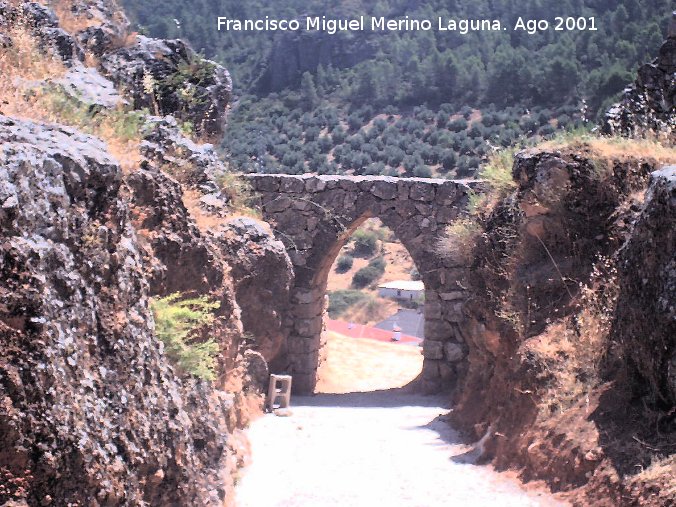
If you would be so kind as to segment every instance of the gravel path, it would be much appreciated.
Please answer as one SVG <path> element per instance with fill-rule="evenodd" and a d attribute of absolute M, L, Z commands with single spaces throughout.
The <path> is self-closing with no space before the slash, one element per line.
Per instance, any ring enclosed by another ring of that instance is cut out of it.
<path fill-rule="evenodd" d="M 446 412 L 440 398 L 383 391 L 369 393 L 323 394 L 312 397 L 294 397 L 291 417 L 280 417 L 268 414 L 253 423 L 248 433 L 252 446 L 252 465 L 245 469 L 237 492 L 238 506 L 243 507 L 409 507 L 488 506 L 495 507 L 564 505 L 544 493 L 526 492 L 513 480 L 486 467 L 471 464 L 471 453 L 468 447 L 458 443 L 454 431 L 437 417 Z"/>

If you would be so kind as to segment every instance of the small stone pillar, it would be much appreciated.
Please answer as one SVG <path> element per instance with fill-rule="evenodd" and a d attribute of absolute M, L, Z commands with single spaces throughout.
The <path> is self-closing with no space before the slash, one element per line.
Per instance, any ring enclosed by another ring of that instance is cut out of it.
<path fill-rule="evenodd" d="M 269 411 L 271 412 L 276 408 L 288 408 L 290 404 L 290 400 L 292 379 L 291 375 L 280 375 L 272 374 L 270 376 L 270 380 L 267 399 L 267 406 Z M 279 406 L 275 408 L 275 406 L 275 405 L 279 399 Z"/>

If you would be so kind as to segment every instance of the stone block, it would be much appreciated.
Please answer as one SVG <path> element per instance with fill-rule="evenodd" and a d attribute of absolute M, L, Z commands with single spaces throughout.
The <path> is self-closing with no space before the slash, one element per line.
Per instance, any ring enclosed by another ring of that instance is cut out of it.
<path fill-rule="evenodd" d="M 413 217 L 418 213 L 413 202 L 407 201 L 402 202 L 398 200 L 397 207 L 397 212 L 403 219 L 407 219 Z"/>
<path fill-rule="evenodd" d="M 291 261 L 294 266 L 305 266 L 307 263 L 306 253 L 298 250 L 292 249 L 288 250 L 288 254 Z"/>
<path fill-rule="evenodd" d="M 402 201 L 409 199 L 409 195 L 411 182 L 404 179 L 402 179 L 397 182 L 397 189 L 398 199 Z"/>
<path fill-rule="evenodd" d="M 295 356 L 298 355 L 302 356 L 305 355 L 310 354 L 320 349 L 320 344 L 318 339 L 316 339 L 293 335 L 288 338 L 287 343 L 287 352 Z"/>
<path fill-rule="evenodd" d="M 425 341 L 445 341 L 452 337 L 453 333 L 451 325 L 449 322 L 442 320 L 426 319 L 424 331 L 425 335 Z"/>
<path fill-rule="evenodd" d="M 418 201 L 429 202 L 433 201 L 435 197 L 435 191 L 433 185 L 428 184 L 420 182 L 415 182 L 411 187 L 409 195 L 410 199 Z"/>
<path fill-rule="evenodd" d="M 396 183 L 384 181 L 376 181 L 371 189 L 371 193 L 375 196 L 382 199 L 389 200 L 394 199 L 397 195 L 397 187 Z"/>
<path fill-rule="evenodd" d="M 450 207 L 442 207 L 437 211 L 436 216 L 437 222 L 443 224 L 449 224 L 453 222 L 458 216 L 458 212 L 456 208 Z"/>
<path fill-rule="evenodd" d="M 280 191 L 287 193 L 302 193 L 305 188 L 305 182 L 302 177 L 292 176 L 285 176 L 281 177 L 280 186 Z"/>
<path fill-rule="evenodd" d="M 426 339 L 423 342 L 423 356 L 428 359 L 437 359 L 435 360 L 443 359 L 444 355 L 443 348 L 443 342 L 433 341 Z"/>
<path fill-rule="evenodd" d="M 442 317 L 442 306 L 440 302 L 432 301 L 426 301 L 425 303 L 424 310 L 425 318 L 430 319 L 440 320 Z"/>
<path fill-rule="evenodd" d="M 296 319 L 294 326 L 294 328 L 299 335 L 308 337 L 319 336 L 322 330 L 323 322 L 321 317 L 316 317 L 314 318 L 300 319 Z"/>
<path fill-rule="evenodd" d="M 293 293 L 292 300 L 297 303 L 306 304 L 318 302 L 320 305 L 323 298 L 321 297 L 324 296 L 314 289 L 298 289 Z"/>
<path fill-rule="evenodd" d="M 453 363 L 457 362 L 463 359 L 465 355 L 464 351 L 460 345 L 452 342 L 448 342 L 444 344 L 444 351 L 447 362 Z"/>
<path fill-rule="evenodd" d="M 322 315 L 323 308 L 320 301 L 310 303 L 306 304 L 294 304 L 291 310 L 293 315 L 298 318 L 305 319 L 309 319 L 318 317 Z"/>
<path fill-rule="evenodd" d="M 448 292 L 444 292 L 439 294 L 442 300 L 445 301 L 449 301 L 464 300 L 466 296 L 464 291 L 450 291 Z"/>
<path fill-rule="evenodd" d="M 314 216 L 311 216 L 307 218 L 307 224 L 306 226 L 308 231 L 312 232 L 316 229 L 318 224 L 319 224 L 319 218 Z"/>
<path fill-rule="evenodd" d="M 444 206 L 448 206 L 453 205 L 457 197 L 457 185 L 452 182 L 445 182 L 444 184 L 440 185 L 437 191 L 435 200 L 437 204 Z"/>
<path fill-rule="evenodd" d="M 423 365 L 422 372 L 422 378 L 428 380 L 438 380 L 439 376 L 439 366 L 442 361 L 425 358 Z"/>
<path fill-rule="evenodd" d="M 267 176 L 265 177 L 256 177 L 252 179 L 254 182 L 255 189 L 261 192 L 278 192 L 280 187 L 280 177 L 276 176 Z"/>
<path fill-rule="evenodd" d="M 281 212 L 287 209 L 292 205 L 293 201 L 292 199 L 285 195 L 278 195 L 277 197 L 269 201 L 264 204 L 264 212 L 269 213 L 276 213 Z"/>
<path fill-rule="evenodd" d="M 442 382 L 447 385 L 451 382 L 455 381 L 457 376 L 455 367 L 451 364 L 445 362 L 441 362 L 438 366 L 439 377 Z"/>
<path fill-rule="evenodd" d="M 312 193 L 320 192 L 326 189 L 327 186 L 327 182 L 317 177 L 313 177 L 308 179 L 305 183 L 305 190 Z"/>
<path fill-rule="evenodd" d="M 293 209 L 301 211 L 305 211 L 311 208 L 312 204 L 311 202 L 304 198 L 296 198 L 293 203 Z"/>
<path fill-rule="evenodd" d="M 464 319 L 463 309 L 464 305 L 462 302 L 455 302 L 457 303 L 448 304 L 444 306 L 444 318 L 449 322 L 455 323 L 462 322 Z"/>
<path fill-rule="evenodd" d="M 345 178 L 341 178 L 338 185 L 340 189 L 346 190 L 352 193 L 358 193 L 359 189 L 357 182 L 352 179 L 348 177 L 343 177 Z"/>
<path fill-rule="evenodd" d="M 294 236 L 294 240 L 295 248 L 301 250 L 309 250 L 313 245 L 313 235 L 306 231 L 302 231 Z"/>

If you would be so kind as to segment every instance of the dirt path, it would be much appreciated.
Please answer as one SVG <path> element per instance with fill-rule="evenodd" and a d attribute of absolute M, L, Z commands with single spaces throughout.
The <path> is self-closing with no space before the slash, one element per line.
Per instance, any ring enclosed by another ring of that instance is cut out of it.
<path fill-rule="evenodd" d="M 520 490 L 517 482 L 493 471 L 489 467 L 472 465 L 470 449 L 460 444 L 454 432 L 439 416 L 446 412 L 439 398 L 384 391 L 369 393 L 332 394 L 294 398 L 293 415 L 285 418 L 268 414 L 255 422 L 248 432 L 252 444 L 253 464 L 246 470 L 238 488 L 238 506 L 243 507 L 359 507 L 536 506 L 563 505 L 544 494 Z"/>
<path fill-rule="evenodd" d="M 409 394 L 394 388 L 403 386 L 419 374 L 422 364 L 419 347 L 346 337 L 335 333 L 328 333 L 328 360 L 320 369 L 321 381 L 318 388 L 325 393 L 312 397 L 293 397 L 291 417 L 279 417 L 269 414 L 254 422 L 248 431 L 252 449 L 252 465 L 244 470 L 237 494 L 239 507 L 451 507 L 487 506 L 492 507 L 561 505 L 545 494 L 523 491 L 516 481 L 487 467 L 472 465 L 472 449 L 460 443 L 455 433 L 440 415 L 448 413 L 443 398 Z"/>

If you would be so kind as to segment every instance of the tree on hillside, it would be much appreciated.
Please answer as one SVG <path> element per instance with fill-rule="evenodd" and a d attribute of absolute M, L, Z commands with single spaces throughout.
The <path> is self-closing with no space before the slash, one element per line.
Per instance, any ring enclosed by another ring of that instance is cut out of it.
<path fill-rule="evenodd" d="M 310 111 L 316 108 L 319 103 L 319 98 L 312 74 L 306 71 L 303 74 L 301 81 L 301 92 L 302 106 L 306 111 Z"/>

